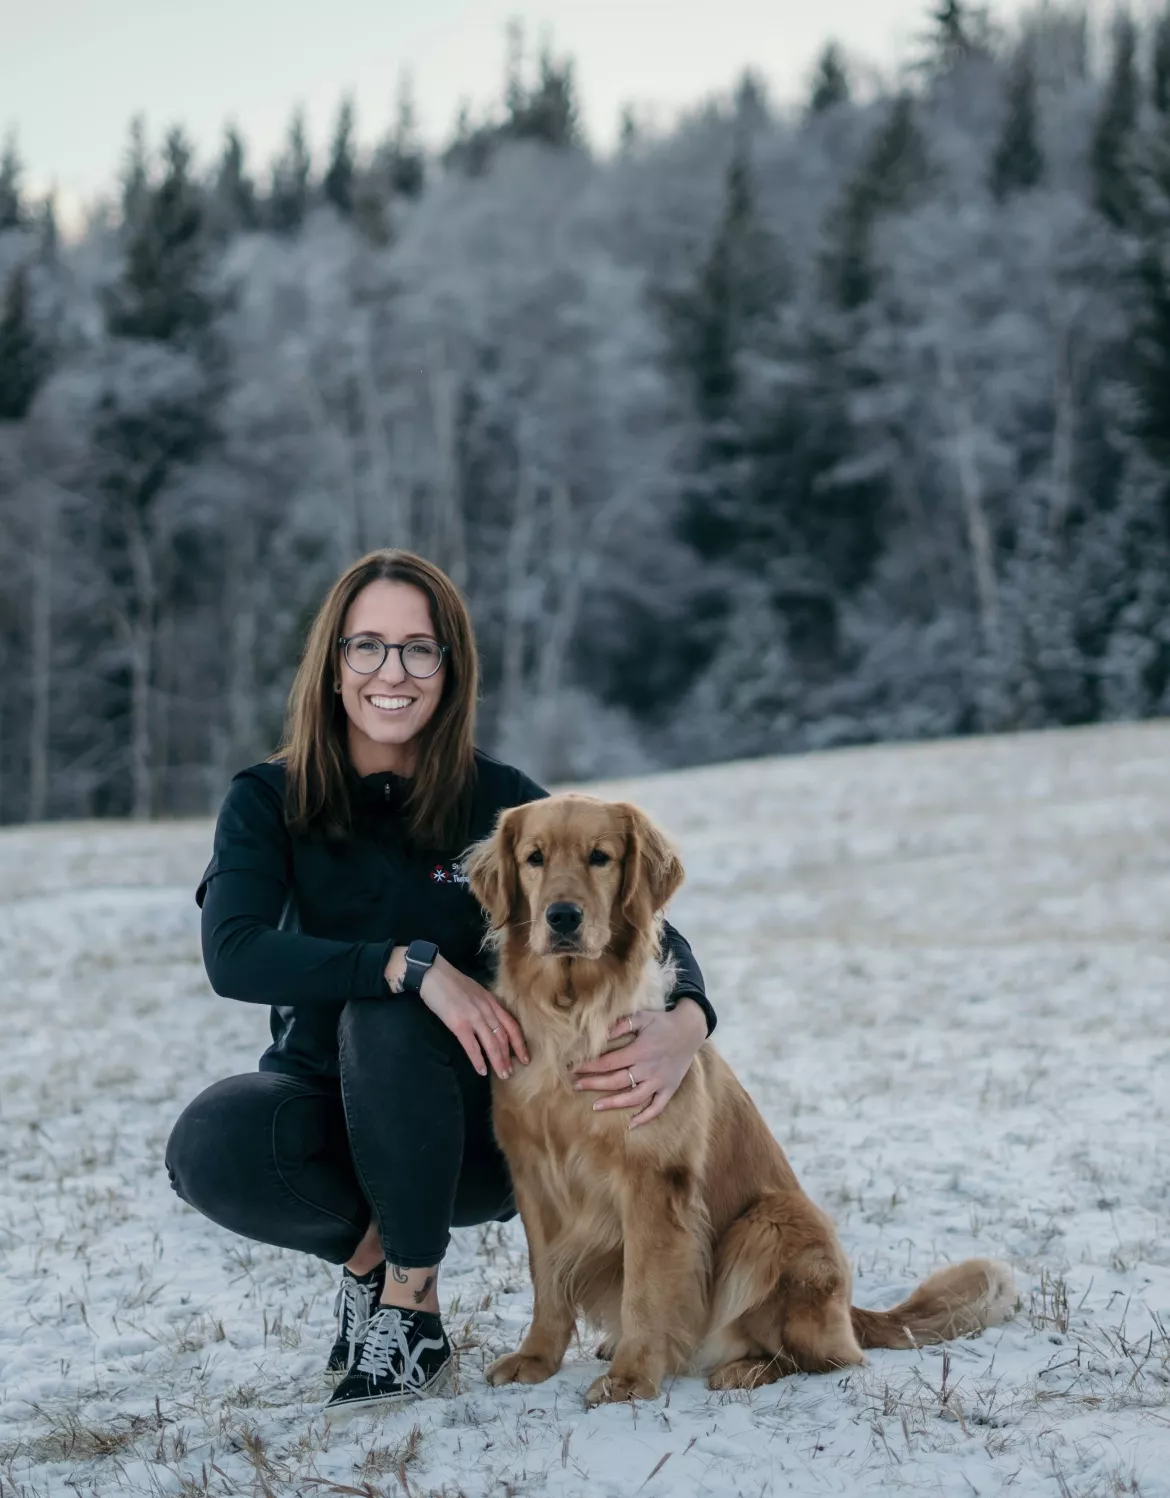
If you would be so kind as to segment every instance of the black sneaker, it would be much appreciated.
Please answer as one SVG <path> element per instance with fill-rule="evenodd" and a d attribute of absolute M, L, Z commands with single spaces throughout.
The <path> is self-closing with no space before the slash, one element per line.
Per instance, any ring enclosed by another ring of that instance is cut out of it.
<path fill-rule="evenodd" d="M 438 1314 L 379 1305 L 371 1317 L 351 1368 L 337 1387 L 325 1408 L 327 1418 L 356 1409 L 391 1407 L 424 1395 L 436 1394 L 446 1386 L 453 1368 L 452 1350 Z"/>
<path fill-rule="evenodd" d="M 384 1261 L 362 1277 L 355 1276 L 344 1267 L 334 1307 L 338 1325 L 338 1332 L 326 1365 L 326 1376 L 334 1381 L 343 1376 L 353 1362 L 358 1344 L 363 1340 L 372 1313 L 380 1298 L 385 1280 L 386 1266 Z"/>

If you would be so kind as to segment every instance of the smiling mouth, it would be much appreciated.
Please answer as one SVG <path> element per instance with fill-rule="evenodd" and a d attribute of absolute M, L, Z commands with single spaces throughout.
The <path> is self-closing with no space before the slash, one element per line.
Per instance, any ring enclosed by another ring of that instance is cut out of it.
<path fill-rule="evenodd" d="M 378 711 L 389 713 L 403 712 L 411 706 L 416 699 L 410 697 L 371 695 L 366 700 Z"/>

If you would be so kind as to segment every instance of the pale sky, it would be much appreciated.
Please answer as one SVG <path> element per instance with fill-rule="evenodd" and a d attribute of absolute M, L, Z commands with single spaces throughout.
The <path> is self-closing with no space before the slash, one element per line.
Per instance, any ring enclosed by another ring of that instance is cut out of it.
<path fill-rule="evenodd" d="M 928 0 L 574 0 L 236 0 L 4 0 L 0 73 L 0 135 L 15 127 L 30 187 L 40 192 L 55 183 L 64 216 L 114 184 L 132 114 L 144 114 L 152 143 L 175 121 L 187 128 L 203 161 L 217 153 L 226 120 L 235 120 L 246 138 L 252 168 L 258 171 L 279 145 L 294 105 L 305 106 L 314 147 L 324 149 L 341 95 L 349 90 L 356 100 L 360 140 L 368 143 L 389 127 L 399 73 L 411 70 L 423 134 L 430 145 L 446 140 L 463 97 L 481 112 L 501 95 L 507 20 L 522 20 L 532 48 L 547 34 L 555 51 L 576 58 L 585 123 L 592 143 L 604 148 L 612 142 L 623 103 L 632 102 L 664 123 L 709 93 L 727 89 L 747 65 L 761 73 L 778 100 L 799 94 L 823 42 L 834 36 L 855 56 L 888 71 L 912 52 Z M 1007 21 L 1025 8 L 1026 0 L 999 0 L 992 13 Z"/>

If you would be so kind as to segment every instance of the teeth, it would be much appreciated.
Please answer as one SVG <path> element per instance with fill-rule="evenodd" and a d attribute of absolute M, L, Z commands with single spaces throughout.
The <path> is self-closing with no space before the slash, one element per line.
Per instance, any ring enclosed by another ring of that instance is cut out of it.
<path fill-rule="evenodd" d="M 371 696 L 368 700 L 376 707 L 386 710 L 400 710 L 410 706 L 414 699 L 405 697 L 392 697 Z"/>

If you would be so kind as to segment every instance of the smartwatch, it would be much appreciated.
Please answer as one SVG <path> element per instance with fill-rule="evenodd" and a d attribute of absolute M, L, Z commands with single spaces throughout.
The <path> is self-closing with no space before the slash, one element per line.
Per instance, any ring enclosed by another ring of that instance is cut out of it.
<path fill-rule="evenodd" d="M 419 993 L 423 978 L 438 956 L 438 948 L 435 943 L 416 939 L 407 946 L 402 992 L 407 993 Z"/>

